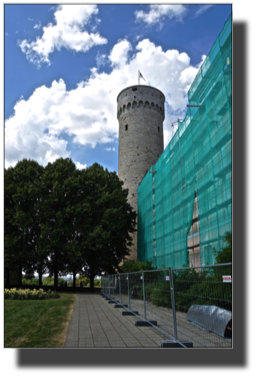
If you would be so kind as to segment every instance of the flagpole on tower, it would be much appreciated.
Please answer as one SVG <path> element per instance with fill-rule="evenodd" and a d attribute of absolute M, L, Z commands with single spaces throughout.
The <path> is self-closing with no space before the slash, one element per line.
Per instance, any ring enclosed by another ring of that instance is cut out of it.
<path fill-rule="evenodd" d="M 140 78 L 143 78 L 144 81 L 146 81 L 140 71 L 139 69 L 138 72 L 138 83 L 140 86 Z"/>

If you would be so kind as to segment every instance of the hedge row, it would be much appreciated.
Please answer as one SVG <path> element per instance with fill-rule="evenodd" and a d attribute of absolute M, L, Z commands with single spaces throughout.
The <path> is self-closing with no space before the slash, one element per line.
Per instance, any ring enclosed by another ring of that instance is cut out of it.
<path fill-rule="evenodd" d="M 55 291 L 48 290 L 46 293 L 43 289 L 36 290 L 36 289 L 32 290 L 28 289 L 23 290 L 14 288 L 12 289 L 5 289 L 4 292 L 4 297 L 5 299 L 18 300 L 36 300 L 55 299 L 60 298 L 60 295 Z"/>

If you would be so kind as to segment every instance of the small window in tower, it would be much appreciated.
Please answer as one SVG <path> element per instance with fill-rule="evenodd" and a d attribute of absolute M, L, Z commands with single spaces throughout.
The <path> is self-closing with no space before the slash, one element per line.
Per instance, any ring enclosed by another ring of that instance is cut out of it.
<path fill-rule="evenodd" d="M 132 91 L 137 91 L 137 88 L 132 88 Z"/>
<path fill-rule="evenodd" d="M 126 132 L 128 129 L 128 125 L 126 123 L 125 128 Z"/>
<path fill-rule="evenodd" d="M 158 130 L 160 133 L 160 127 L 158 125 Z"/>

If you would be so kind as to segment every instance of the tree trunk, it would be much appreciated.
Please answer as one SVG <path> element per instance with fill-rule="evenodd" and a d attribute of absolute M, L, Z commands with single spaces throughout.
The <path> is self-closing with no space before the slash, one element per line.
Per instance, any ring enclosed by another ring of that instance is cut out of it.
<path fill-rule="evenodd" d="M 94 290 L 94 276 L 92 273 L 90 276 L 90 291 L 93 292 Z"/>
<path fill-rule="evenodd" d="M 58 285 L 58 267 L 57 254 L 55 251 L 54 256 L 54 287 L 55 291 L 57 291 Z"/>
<path fill-rule="evenodd" d="M 73 272 L 73 291 L 75 291 L 76 283 L 76 272 Z"/>
<path fill-rule="evenodd" d="M 6 284 L 8 289 L 9 289 L 10 281 L 10 275 L 9 268 L 6 268 Z"/>
<path fill-rule="evenodd" d="M 41 266 L 39 272 L 39 288 L 43 287 L 42 286 L 42 263 L 41 261 Z"/>
<path fill-rule="evenodd" d="M 22 285 L 22 265 L 19 265 L 18 274 L 18 286 L 21 287 Z"/>

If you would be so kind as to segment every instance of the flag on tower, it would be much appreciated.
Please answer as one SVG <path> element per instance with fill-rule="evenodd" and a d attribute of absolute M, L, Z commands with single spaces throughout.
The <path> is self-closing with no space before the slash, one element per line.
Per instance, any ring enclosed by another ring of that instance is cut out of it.
<path fill-rule="evenodd" d="M 145 81 L 146 81 L 141 73 L 139 69 L 138 71 L 138 84 L 140 84 L 140 78 L 143 78 L 144 80 Z"/>
<path fill-rule="evenodd" d="M 139 69 L 138 73 L 139 71 L 139 77 L 143 77 L 141 78 L 146 81 L 142 75 Z"/>
<path fill-rule="evenodd" d="M 143 78 L 144 80 L 145 81 L 146 81 L 143 76 L 139 70 L 139 74 L 140 78 Z"/>

